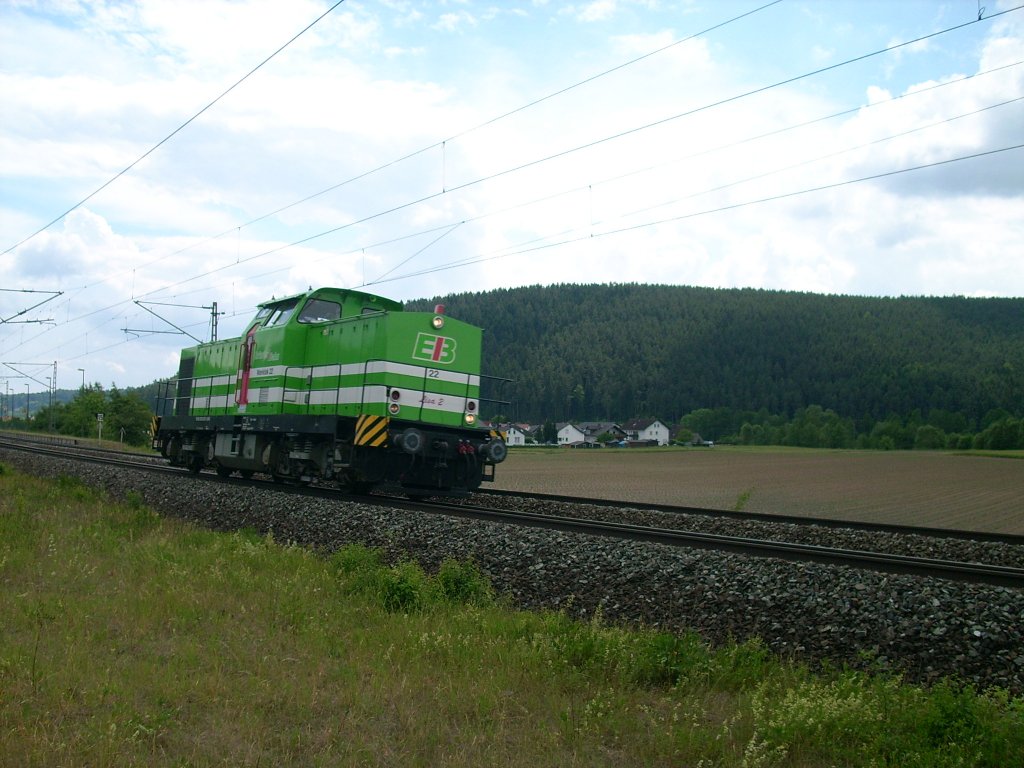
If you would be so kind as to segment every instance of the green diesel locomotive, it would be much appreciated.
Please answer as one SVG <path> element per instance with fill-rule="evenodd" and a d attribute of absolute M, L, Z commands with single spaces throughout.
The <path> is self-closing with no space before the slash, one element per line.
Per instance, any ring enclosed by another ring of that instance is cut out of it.
<path fill-rule="evenodd" d="M 439 305 L 433 313 L 404 311 L 399 302 L 353 289 L 323 288 L 263 303 L 241 337 L 186 348 L 181 352 L 180 367 L 155 428 L 154 447 L 173 464 L 196 471 L 213 466 L 221 475 L 266 473 L 281 481 L 332 480 L 361 493 L 378 486 L 399 489 L 411 495 L 463 494 L 494 478 L 494 466 L 505 459 L 508 450 L 500 433 L 480 427 L 481 361 L 482 329 L 446 316 Z"/>

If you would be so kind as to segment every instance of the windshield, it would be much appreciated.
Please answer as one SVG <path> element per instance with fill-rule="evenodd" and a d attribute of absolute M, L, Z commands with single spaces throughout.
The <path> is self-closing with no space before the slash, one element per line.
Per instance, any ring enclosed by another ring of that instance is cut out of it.
<path fill-rule="evenodd" d="M 274 305 L 268 308 L 271 313 L 264 326 L 267 327 L 282 325 L 288 321 L 295 309 L 297 304 L 297 299 L 287 302 Z"/>

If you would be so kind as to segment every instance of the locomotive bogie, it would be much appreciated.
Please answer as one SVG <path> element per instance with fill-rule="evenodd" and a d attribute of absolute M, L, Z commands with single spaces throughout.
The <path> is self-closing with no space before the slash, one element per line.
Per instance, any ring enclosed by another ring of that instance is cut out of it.
<path fill-rule="evenodd" d="M 245 475 L 264 473 L 277 479 L 300 482 L 327 481 L 358 488 L 377 486 L 419 493 L 464 493 L 474 490 L 481 482 L 493 479 L 493 467 L 504 458 L 504 443 L 499 436 L 482 431 L 445 430 L 384 420 L 384 440 L 378 445 L 355 443 L 355 435 L 341 437 L 321 432 L 242 432 L 228 424 L 210 420 L 189 424 L 171 417 L 162 424 L 164 454 L 172 464 L 198 471 L 204 467 L 212 467 L 225 476 L 237 471 Z M 345 433 L 355 426 L 349 420 L 339 419 L 338 432 Z M 178 431 L 172 435 L 169 426 L 177 420 Z"/>

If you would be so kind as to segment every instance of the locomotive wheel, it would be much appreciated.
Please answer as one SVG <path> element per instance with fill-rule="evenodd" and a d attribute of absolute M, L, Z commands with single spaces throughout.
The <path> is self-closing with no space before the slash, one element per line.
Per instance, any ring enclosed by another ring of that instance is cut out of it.
<path fill-rule="evenodd" d="M 229 477 L 232 473 L 233 470 L 231 468 L 220 465 L 219 464 L 216 468 L 217 475 L 223 478 Z"/>

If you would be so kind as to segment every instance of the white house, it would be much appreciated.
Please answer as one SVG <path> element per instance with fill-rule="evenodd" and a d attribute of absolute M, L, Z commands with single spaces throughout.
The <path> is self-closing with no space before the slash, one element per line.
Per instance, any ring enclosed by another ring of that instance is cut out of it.
<path fill-rule="evenodd" d="M 522 446 L 526 444 L 526 434 L 522 429 L 515 425 L 512 425 L 508 427 L 506 434 L 506 444 L 509 446 Z"/>
<path fill-rule="evenodd" d="M 644 419 L 635 419 L 624 424 L 622 428 L 626 433 L 629 440 L 636 441 L 654 441 L 660 446 L 669 444 L 670 438 L 670 432 L 667 426 L 658 420 Z"/>
<path fill-rule="evenodd" d="M 575 425 L 570 423 L 558 424 L 557 439 L 559 445 L 571 445 L 584 442 L 586 438 L 585 432 Z"/>

